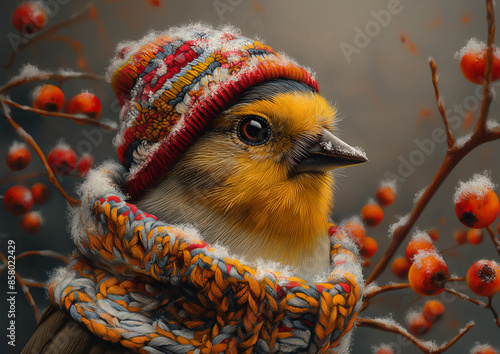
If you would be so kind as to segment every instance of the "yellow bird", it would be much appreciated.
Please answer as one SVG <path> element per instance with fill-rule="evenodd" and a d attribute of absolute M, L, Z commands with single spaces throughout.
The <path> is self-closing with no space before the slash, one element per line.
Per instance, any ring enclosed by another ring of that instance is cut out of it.
<path fill-rule="evenodd" d="M 121 166 L 92 171 L 81 188 L 83 205 L 74 213 L 72 235 L 78 249 L 68 266 L 54 273 L 49 290 L 52 305 L 46 310 L 35 333 L 23 353 L 71 353 L 164 352 L 169 353 L 214 352 L 322 352 L 339 344 L 354 322 L 362 287 L 362 276 L 354 245 L 328 237 L 328 216 L 332 208 L 334 180 L 330 170 L 366 162 L 364 153 L 335 137 L 336 110 L 320 94 L 313 74 L 286 56 L 257 41 L 245 38 L 232 28 L 217 30 L 201 25 L 192 25 L 146 36 L 143 40 L 122 45 L 110 67 L 109 79 L 122 107 L 120 131 L 115 142 Z M 275 271 L 259 278 L 256 270 L 262 263 Z M 276 275 L 286 268 L 290 277 Z M 191 234 L 186 225 L 191 225 L 198 231 Z"/>
<path fill-rule="evenodd" d="M 241 256 L 253 265 L 259 260 L 276 262 L 287 267 L 298 276 L 308 279 L 328 271 L 329 263 L 328 217 L 333 201 L 333 177 L 329 170 L 365 162 L 366 158 L 362 153 L 346 144 L 332 134 L 335 124 L 335 109 L 321 96 L 305 84 L 289 80 L 274 80 L 253 88 L 244 93 L 237 103 L 220 114 L 189 149 L 183 154 L 160 184 L 150 190 L 136 203 L 140 208 L 174 224 L 191 224 L 198 229 L 206 242 L 212 244 L 217 242 L 229 248 L 230 253 Z"/>

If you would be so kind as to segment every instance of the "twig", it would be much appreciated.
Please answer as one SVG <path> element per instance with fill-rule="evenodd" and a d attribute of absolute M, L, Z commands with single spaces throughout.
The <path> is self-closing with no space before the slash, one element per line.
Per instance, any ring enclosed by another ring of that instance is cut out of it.
<path fill-rule="evenodd" d="M 83 48 L 81 42 L 82 41 L 73 40 L 70 36 L 56 35 L 55 34 L 50 37 L 50 39 L 64 43 L 70 46 L 78 57 L 77 64 L 78 67 L 85 71 L 90 71 L 89 67 L 87 65 L 83 56 Z"/>
<path fill-rule="evenodd" d="M 495 320 L 495 324 L 499 327 L 500 327 L 500 319 L 498 314 L 494 308 L 493 309 L 492 301 L 492 297 L 494 296 L 490 296 L 489 298 L 488 296 L 488 300 L 487 309 L 488 307 L 491 311 L 493 315 Z"/>
<path fill-rule="evenodd" d="M 44 165 L 48 174 L 49 180 L 58 190 L 69 203 L 71 207 L 74 207 L 75 205 L 81 202 L 69 196 L 59 183 L 48 163 L 43 153 L 40 148 L 31 135 L 27 133 L 24 129 L 13 120 L 10 114 L 10 110 L 8 106 L 1 100 L 1 108 L 0 110 L 9 123 L 20 136 L 33 148 L 40 159 Z"/>
<path fill-rule="evenodd" d="M 59 253 L 56 252 L 51 250 L 35 250 L 31 251 L 26 251 L 16 256 L 16 260 L 18 260 L 24 258 L 28 256 L 36 255 L 49 257 L 54 258 L 60 260 L 66 264 L 68 263 L 68 259 L 64 256 Z"/>
<path fill-rule="evenodd" d="M 452 147 L 455 142 L 455 138 L 453 133 L 449 125 L 448 121 L 442 101 L 439 93 L 438 80 L 437 69 L 436 64 L 433 58 L 429 58 L 429 62 L 432 74 L 432 81 L 434 88 L 437 105 L 442 118 L 445 125 L 447 138 L 448 147 Z"/>
<path fill-rule="evenodd" d="M 105 80 L 102 76 L 92 73 L 70 72 L 55 73 L 51 72 L 44 72 L 37 75 L 26 77 L 15 77 L 8 82 L 7 84 L 0 88 L 0 95 L 3 94 L 12 88 L 29 83 L 37 81 L 48 80 L 56 80 L 62 82 L 73 79 L 88 79 L 100 81 Z"/>
<path fill-rule="evenodd" d="M 468 301 L 476 305 L 487 308 L 487 304 L 482 301 L 474 299 L 468 296 L 453 289 L 449 288 L 445 288 L 444 291 L 456 296 L 463 300 Z"/>
<path fill-rule="evenodd" d="M 466 281 L 466 278 L 465 277 L 451 276 L 448 280 L 448 282 L 455 281 L 453 282 Z"/>
<path fill-rule="evenodd" d="M 387 249 L 366 280 L 366 284 L 369 284 L 378 278 L 386 268 L 389 263 L 413 227 L 423 211 L 441 185 L 455 167 L 466 155 L 479 146 L 487 142 L 500 139 L 500 127 L 495 127 L 489 130 L 486 124 L 486 120 L 492 98 L 489 93 L 490 77 L 490 68 L 484 84 L 483 97 L 481 105 L 481 113 L 470 139 L 461 145 L 454 144 L 448 147 L 444 160 L 427 188 L 415 205 L 405 223 L 396 228 L 392 236 L 392 240 Z M 488 42 L 490 50 L 493 42 L 495 30 L 492 0 L 486 0 L 487 4 L 488 22 Z M 488 50 L 488 59 L 491 65 L 492 56 L 492 51 Z"/>
<path fill-rule="evenodd" d="M 23 278 L 25 285 L 29 287 L 41 288 L 45 288 L 45 285 L 42 283 L 31 279 Z"/>
<path fill-rule="evenodd" d="M 383 286 L 379 287 L 376 289 L 372 291 L 367 290 L 363 295 L 364 300 L 366 301 L 372 298 L 377 295 L 390 291 L 404 289 L 410 288 L 410 284 L 408 283 L 393 283 Z"/>
<path fill-rule="evenodd" d="M 488 232 L 494 245 L 496 250 L 500 257 L 500 240 L 496 238 L 495 234 L 493 230 L 490 225 L 486 227 L 486 229 Z"/>
<path fill-rule="evenodd" d="M 377 319 L 363 318 L 358 317 L 355 324 L 359 327 L 366 327 L 380 329 L 386 332 L 402 335 L 415 345 L 418 349 L 427 354 L 434 354 L 441 353 L 447 350 L 475 325 L 475 323 L 470 323 L 460 330 L 458 334 L 452 339 L 449 342 L 441 344 L 439 347 L 431 346 L 427 343 L 422 341 L 411 334 L 405 329 L 399 325 L 391 321 Z"/>
<path fill-rule="evenodd" d="M 14 181 L 22 181 L 27 180 L 33 178 L 37 178 L 43 176 L 47 176 L 47 171 L 43 170 L 45 171 L 34 171 L 23 174 L 20 175 L 16 174 L 13 175 L 9 173 L 8 175 L 1 179 L 0 180 L 0 185 Z"/>
<path fill-rule="evenodd" d="M 36 322 L 38 322 L 40 318 L 40 314 L 35 302 L 29 290 L 29 288 L 25 283 L 23 278 L 16 272 L 15 275 L 15 279 L 25 295 L 25 296 L 33 311 L 35 316 Z"/>
<path fill-rule="evenodd" d="M 7 104 L 20 110 L 26 111 L 39 114 L 43 116 L 50 116 L 63 118 L 72 120 L 76 122 L 80 122 L 97 126 L 107 129 L 111 131 L 117 131 L 117 128 L 111 125 L 97 121 L 96 119 L 89 118 L 78 115 L 68 114 L 67 113 L 51 112 L 19 104 L 6 98 L 2 98 L 2 101 Z"/>

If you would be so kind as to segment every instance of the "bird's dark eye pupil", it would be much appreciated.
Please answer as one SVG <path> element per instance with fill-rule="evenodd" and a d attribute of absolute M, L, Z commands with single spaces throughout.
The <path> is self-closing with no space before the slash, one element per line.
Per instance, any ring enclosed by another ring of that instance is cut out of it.
<path fill-rule="evenodd" d="M 241 141 L 247 144 L 252 145 L 259 145 L 263 144 L 269 140 L 271 130 L 268 122 L 263 118 L 259 116 L 247 116 L 241 120 L 238 126 L 238 135 Z"/>

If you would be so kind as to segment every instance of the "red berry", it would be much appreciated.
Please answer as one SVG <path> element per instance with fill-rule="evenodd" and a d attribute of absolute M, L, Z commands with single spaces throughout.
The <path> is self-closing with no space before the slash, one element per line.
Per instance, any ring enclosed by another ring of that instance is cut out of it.
<path fill-rule="evenodd" d="M 431 322 L 435 322 L 442 314 L 444 311 L 444 306 L 442 302 L 438 300 L 430 300 L 425 303 L 422 313 L 427 320 Z"/>
<path fill-rule="evenodd" d="M 36 183 L 31 187 L 31 191 L 34 201 L 34 203 L 38 204 L 42 204 L 46 202 L 48 199 L 50 195 L 50 191 L 48 187 L 45 184 L 41 183 Z"/>
<path fill-rule="evenodd" d="M 500 221 L 499 221 L 496 228 L 497 229 L 497 233 L 500 234 Z"/>
<path fill-rule="evenodd" d="M 36 87 L 33 94 L 33 107 L 38 109 L 43 110 L 50 112 L 59 112 L 63 106 L 64 100 L 64 95 L 62 91 L 58 86 L 47 84 Z"/>
<path fill-rule="evenodd" d="M 467 231 L 462 229 L 457 229 L 454 233 L 454 238 L 455 242 L 459 245 L 464 244 L 466 243 L 468 238 Z"/>
<path fill-rule="evenodd" d="M 485 77 L 485 71 L 487 51 L 485 43 L 479 42 L 472 38 L 465 47 L 461 51 L 461 60 L 460 65 L 462 73 L 466 79 L 475 84 L 483 84 Z M 500 51 L 496 46 L 493 48 L 492 67 L 491 73 L 493 82 L 500 77 Z"/>
<path fill-rule="evenodd" d="M 428 296 L 440 294 L 444 289 L 444 287 L 449 277 L 448 267 L 442 258 L 434 252 L 429 252 L 421 251 L 414 257 L 414 261 L 408 273 L 408 277 L 410 285 L 414 291 L 421 295 Z"/>
<path fill-rule="evenodd" d="M 94 162 L 94 158 L 90 155 L 87 154 L 82 156 L 79 160 L 77 164 L 77 170 L 79 175 L 83 177 L 85 177 L 92 166 L 93 166 Z"/>
<path fill-rule="evenodd" d="M 22 185 L 16 185 L 9 188 L 6 192 L 4 196 L 4 205 L 8 212 L 14 215 L 22 215 L 28 212 L 32 208 L 33 204 L 33 198 L 30 190 L 26 187 Z"/>
<path fill-rule="evenodd" d="M 328 235 L 331 236 L 332 236 L 338 233 L 341 229 L 336 225 L 332 223 L 329 223 L 328 226 L 329 227 L 328 231 Z"/>
<path fill-rule="evenodd" d="M 418 313 L 414 312 L 415 313 L 410 313 L 407 317 L 407 318 L 409 325 L 409 330 L 415 335 L 422 335 L 428 332 L 432 326 L 432 323 L 427 320 L 423 315 L 422 313 Z"/>
<path fill-rule="evenodd" d="M 364 206 L 361 211 L 361 216 L 364 222 L 369 226 L 374 226 L 379 225 L 383 218 L 383 212 L 382 208 L 378 205 L 374 203 L 369 203 Z"/>
<path fill-rule="evenodd" d="M 12 18 L 12 22 L 14 26 L 18 31 L 24 35 L 29 34 L 33 34 L 37 32 L 42 29 L 45 25 L 47 21 L 47 15 L 42 7 L 38 4 L 34 2 L 27 2 L 17 6 L 13 14 Z"/>
<path fill-rule="evenodd" d="M 376 253 L 378 246 L 376 241 L 371 237 L 366 237 L 360 250 L 360 255 L 364 258 L 368 258 L 372 257 Z"/>
<path fill-rule="evenodd" d="M 97 119 L 101 112 L 101 104 L 98 98 L 93 94 L 89 92 L 84 92 L 70 98 L 66 103 L 64 107 L 64 112 L 70 114 L 83 114 L 90 118 Z M 75 120 L 75 122 L 80 123 L 79 121 Z"/>
<path fill-rule="evenodd" d="M 19 171 L 25 169 L 28 165 L 31 159 L 31 154 L 26 144 L 14 142 L 9 149 L 6 159 L 7 164 L 10 169 L 14 171 Z"/>
<path fill-rule="evenodd" d="M 375 348 L 374 349 L 374 354 L 394 354 L 394 352 L 391 347 L 391 346 L 384 344 L 383 344 Z"/>
<path fill-rule="evenodd" d="M 439 230 L 436 228 L 434 228 L 426 231 L 429 236 L 432 240 L 432 241 L 436 241 L 439 237 Z"/>
<path fill-rule="evenodd" d="M 40 228 L 42 224 L 42 219 L 39 213 L 37 212 L 29 212 L 22 217 L 21 222 L 21 226 L 25 232 L 30 233 L 36 233 Z"/>
<path fill-rule="evenodd" d="M 392 270 L 395 275 L 400 278 L 405 278 L 408 276 L 408 272 L 410 268 L 411 264 L 405 257 L 398 257 L 393 261 L 392 266 Z"/>
<path fill-rule="evenodd" d="M 500 203 L 498 197 L 493 191 L 494 185 L 487 175 L 476 174 L 470 181 L 465 182 L 461 182 L 455 194 L 455 211 L 458 218 L 466 227 L 480 229 L 488 226 L 494 222 L 500 211 Z"/>
<path fill-rule="evenodd" d="M 434 251 L 435 249 L 434 245 L 430 237 L 423 233 L 417 233 L 408 244 L 406 248 L 405 255 L 406 259 L 411 263 L 415 255 L 420 251 Z"/>
<path fill-rule="evenodd" d="M 75 152 L 68 146 L 64 145 L 59 145 L 52 149 L 49 154 L 47 160 L 50 166 L 56 175 L 57 174 L 64 175 L 68 174 L 75 168 L 77 160 Z"/>
<path fill-rule="evenodd" d="M 394 201 L 396 196 L 396 194 L 394 186 L 390 184 L 387 184 L 382 186 L 377 189 L 376 196 L 377 200 L 381 206 L 387 206 L 391 205 Z"/>
<path fill-rule="evenodd" d="M 496 262 L 488 260 L 481 260 L 474 263 L 468 270 L 466 278 L 469 288 L 478 295 L 487 297 L 492 296 L 500 290 L 500 266 Z"/>
<path fill-rule="evenodd" d="M 483 239 L 483 234 L 482 230 L 478 229 L 469 229 L 468 233 L 467 234 L 467 238 L 470 243 L 476 245 L 481 243 Z"/>

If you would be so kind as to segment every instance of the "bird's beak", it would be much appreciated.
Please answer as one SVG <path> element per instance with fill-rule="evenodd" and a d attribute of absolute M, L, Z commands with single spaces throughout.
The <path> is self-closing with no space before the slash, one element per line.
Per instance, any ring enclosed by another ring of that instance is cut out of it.
<path fill-rule="evenodd" d="M 298 172 L 315 172 L 326 171 L 367 162 L 368 160 L 364 152 L 352 147 L 339 139 L 326 129 L 323 129 L 318 141 L 311 147 L 307 151 L 307 155 L 300 161 L 295 171 Z"/>

